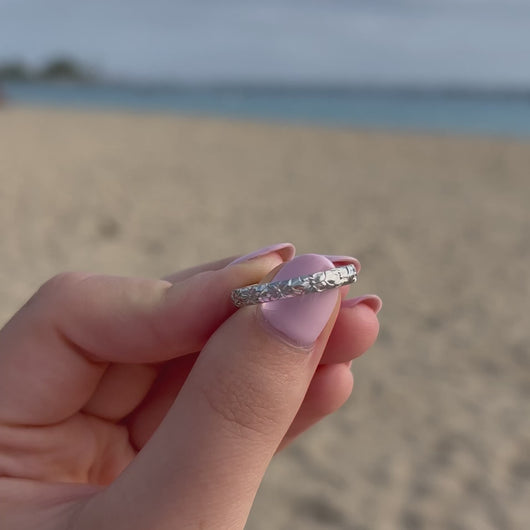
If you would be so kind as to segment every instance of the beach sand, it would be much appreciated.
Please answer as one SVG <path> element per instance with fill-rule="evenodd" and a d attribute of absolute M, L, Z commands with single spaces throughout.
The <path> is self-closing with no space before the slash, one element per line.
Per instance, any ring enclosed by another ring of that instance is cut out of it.
<path fill-rule="evenodd" d="M 354 362 L 355 394 L 339 413 L 327 419 L 276 458 L 260 491 L 247 528 L 251 530 L 335 529 L 362 530 L 429 529 L 518 530 L 529 527 L 530 511 L 530 338 L 528 313 L 530 297 L 530 143 L 513 140 L 367 132 L 139 114 L 12 108 L 0 110 L 0 230 L 2 246 L 0 273 L 0 319 L 3 323 L 44 280 L 60 271 L 74 269 L 130 275 L 160 276 L 189 265 L 290 239 L 299 251 L 356 255 L 364 265 L 354 294 L 377 292 L 384 300 L 379 341 L 370 353 Z"/>

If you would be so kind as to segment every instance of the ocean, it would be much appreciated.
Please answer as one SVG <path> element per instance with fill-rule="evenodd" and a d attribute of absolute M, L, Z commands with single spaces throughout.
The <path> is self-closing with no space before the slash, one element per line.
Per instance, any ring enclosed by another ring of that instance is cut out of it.
<path fill-rule="evenodd" d="M 99 109 L 125 109 L 135 111 L 171 112 L 182 115 L 217 116 L 237 118 L 366 129 L 457 134 L 477 134 L 509 137 L 530 138 L 530 92 L 481 92 L 450 90 L 347 88 L 228 86 L 209 87 L 177 86 L 154 86 L 123 84 L 29 83 L 4 83 L 2 91 L 8 101 L 24 104 Z"/>

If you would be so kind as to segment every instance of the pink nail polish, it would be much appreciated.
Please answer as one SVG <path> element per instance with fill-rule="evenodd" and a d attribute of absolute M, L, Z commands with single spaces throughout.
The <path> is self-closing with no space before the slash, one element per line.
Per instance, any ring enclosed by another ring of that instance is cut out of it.
<path fill-rule="evenodd" d="M 382 299 L 375 295 L 369 294 L 350 299 L 344 300 L 340 306 L 348 308 L 354 307 L 361 303 L 365 304 L 371 308 L 377 315 L 381 309 L 383 304 Z"/>
<path fill-rule="evenodd" d="M 358 274 L 361 269 L 361 264 L 358 259 L 349 256 L 329 255 L 324 256 L 329 259 L 336 266 L 340 266 L 350 264 L 354 265 Z"/>
<path fill-rule="evenodd" d="M 240 257 L 231 262 L 229 265 L 232 265 L 245 262 L 268 254 L 274 252 L 276 252 L 281 255 L 282 259 L 285 261 L 289 261 L 294 257 L 295 253 L 295 247 L 290 243 L 282 243 L 273 245 L 262 248 L 251 253 Z"/>
<path fill-rule="evenodd" d="M 316 340 L 326 325 L 333 312 L 339 294 L 339 290 L 331 290 L 318 293 L 308 294 L 292 298 L 266 303 L 261 306 L 263 316 L 270 326 L 281 334 L 290 342 L 300 346 L 309 346 Z M 273 279 L 275 281 L 284 280 L 333 268 L 334 264 L 325 256 L 313 254 L 305 254 L 297 257 L 285 264 Z"/>

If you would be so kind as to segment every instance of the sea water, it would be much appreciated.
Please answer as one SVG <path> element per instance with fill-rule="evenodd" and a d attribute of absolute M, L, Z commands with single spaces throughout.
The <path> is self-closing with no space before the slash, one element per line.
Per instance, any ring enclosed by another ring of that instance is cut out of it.
<path fill-rule="evenodd" d="M 232 86 L 218 87 L 154 86 L 123 84 L 29 83 L 4 83 L 3 92 L 8 101 L 39 105 L 144 111 L 171 112 L 186 115 L 216 116 L 251 119 L 381 130 L 416 131 L 467 134 L 480 134 L 526 138 L 530 138 L 530 93 L 517 93 L 428 90 L 319 89 L 300 87 L 281 88 Z"/>

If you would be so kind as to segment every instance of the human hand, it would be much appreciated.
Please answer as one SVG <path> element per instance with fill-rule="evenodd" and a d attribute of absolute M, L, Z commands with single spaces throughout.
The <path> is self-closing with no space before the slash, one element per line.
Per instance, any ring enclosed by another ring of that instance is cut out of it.
<path fill-rule="evenodd" d="M 380 306 L 376 296 L 340 303 L 347 288 L 259 306 L 246 307 L 236 311 L 228 297 L 233 288 L 260 281 L 294 254 L 291 246 L 281 246 L 231 265 L 231 258 L 178 273 L 167 281 L 67 273 L 48 281 L 0 332 L 0 528 L 8 530 L 156 530 L 197 528 L 236 529 L 243 528 L 257 490 L 273 454 L 307 428 L 342 405 L 351 392 L 353 382 L 349 362 L 372 346 L 378 331 L 376 312 Z M 325 257 L 311 255 L 298 257 L 283 267 L 284 274 L 295 276 L 332 267 Z"/>

